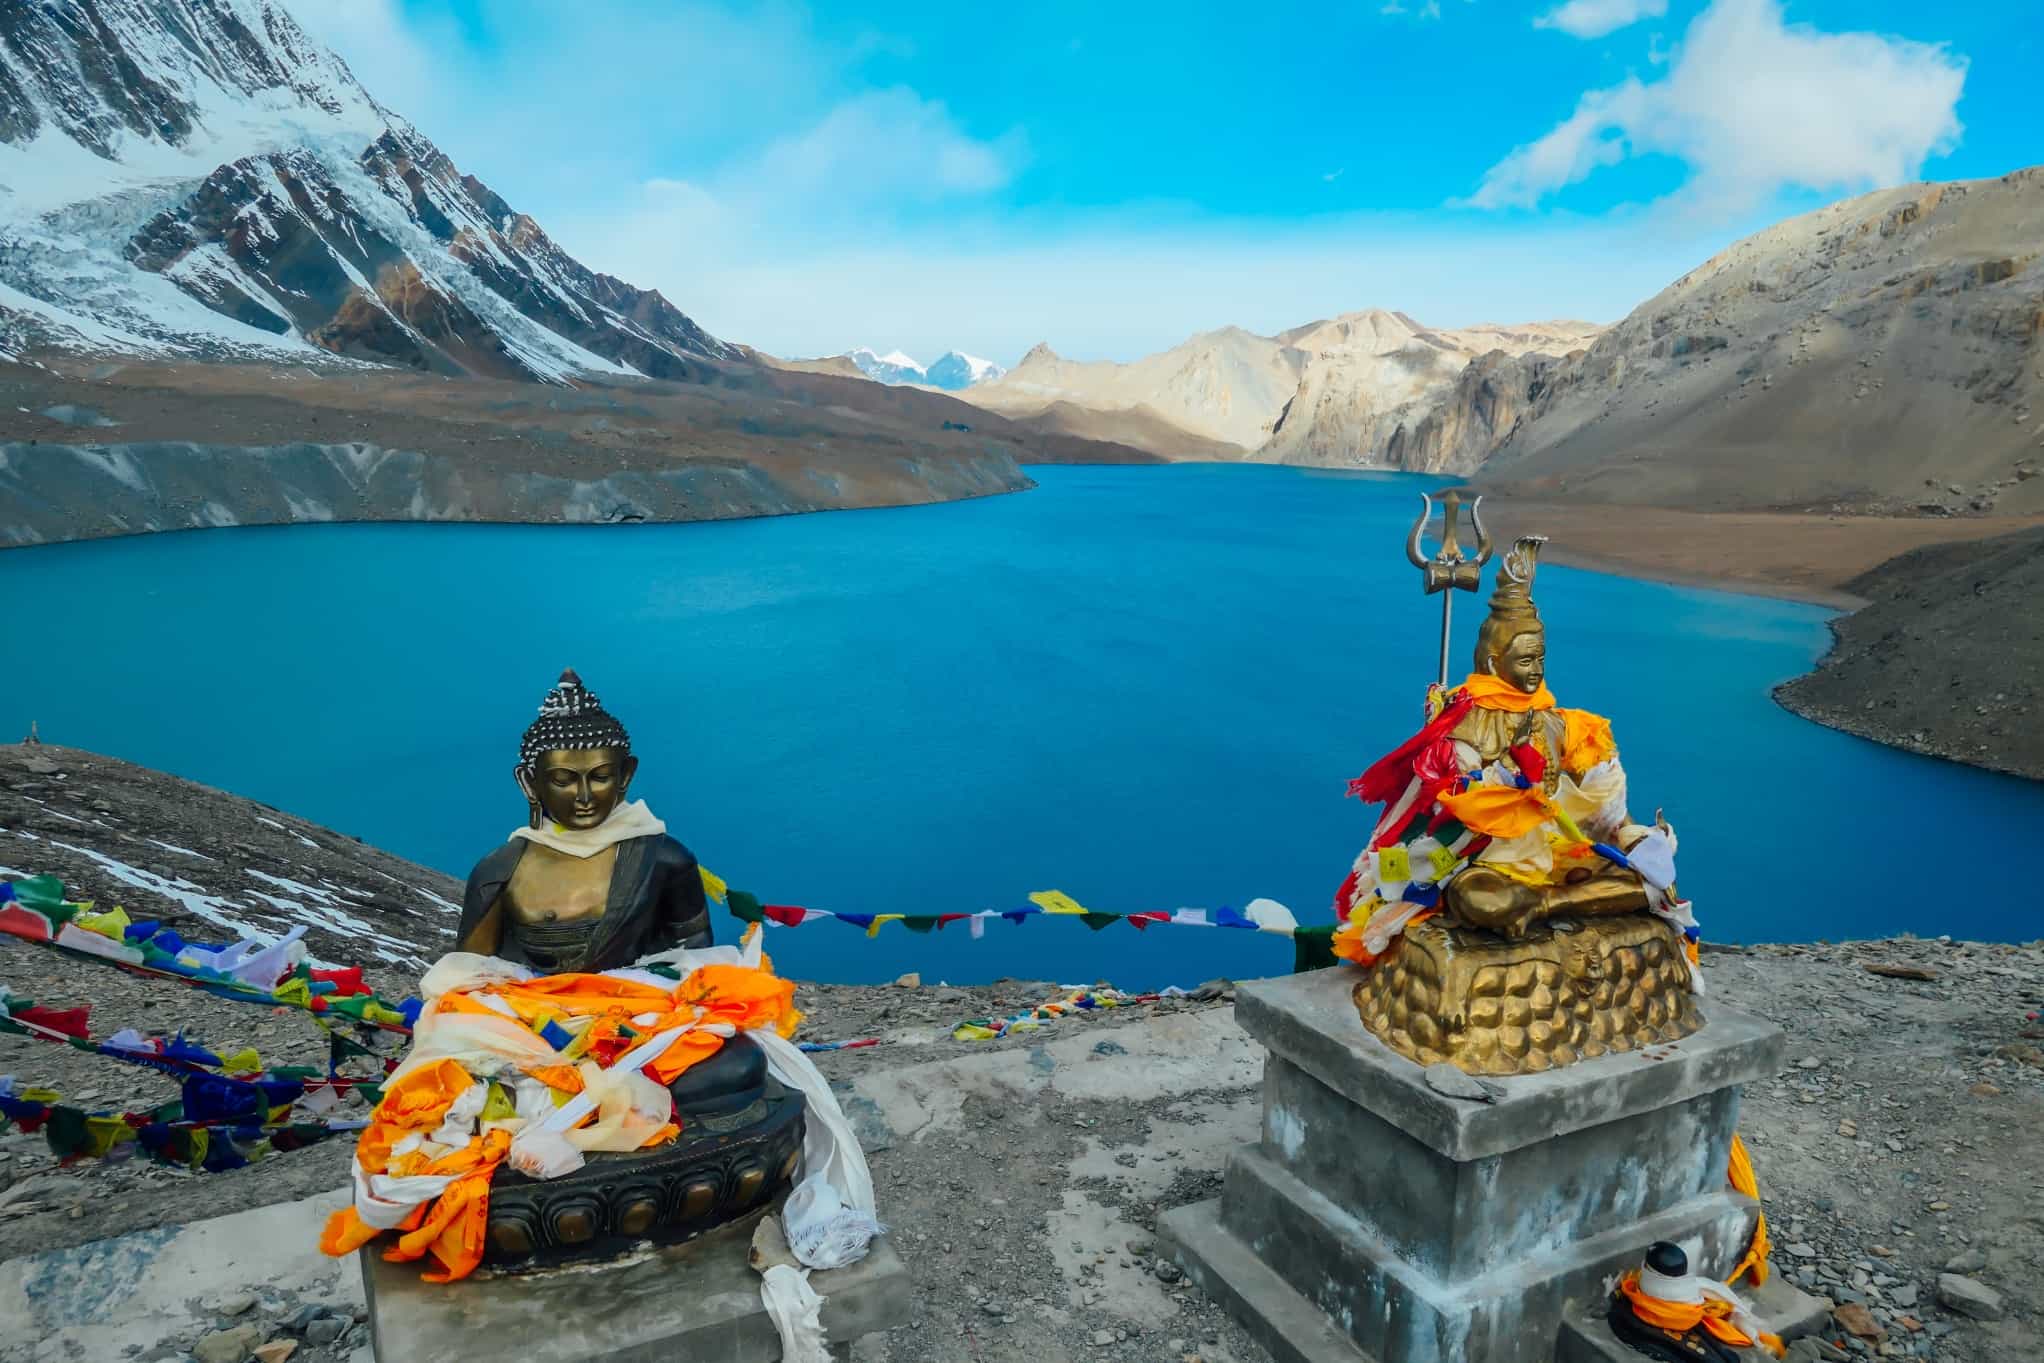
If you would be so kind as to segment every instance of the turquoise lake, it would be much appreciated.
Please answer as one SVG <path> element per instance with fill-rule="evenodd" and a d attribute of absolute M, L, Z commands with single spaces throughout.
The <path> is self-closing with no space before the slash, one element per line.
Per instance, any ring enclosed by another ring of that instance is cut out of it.
<path fill-rule="evenodd" d="M 461 877 L 524 816 L 510 773 L 520 732 L 562 666 L 573 666 L 632 731 L 644 767 L 634 788 L 709 867 L 766 901 L 866 914 L 1011 908 L 1052 887 L 1102 911 L 1238 906 L 1264 895 L 1319 923 L 1370 822 L 1345 782 L 1413 729 L 1437 658 L 1439 613 L 1401 554 L 1424 479 L 1189 464 L 1163 468 L 1039 468 L 1037 492 L 931 507 L 664 527 L 323 526 L 186 533 L 0 553 L 0 628 L 13 655 L 0 688 L 0 732 L 13 739 L 35 718 L 46 738 L 171 771 L 281 807 Z M 1534 590 L 1550 631 L 1549 683 L 1561 702 L 1610 715 L 1626 761 L 1635 816 L 1663 807 L 1682 835 L 1681 879 L 1710 939 L 1756 941 L 1941 933 L 2008 941 L 2041 935 L 2029 859 L 2011 855 L 2044 828 L 2044 786 L 1897 752 L 1798 720 L 1771 702 L 1770 686 L 1806 670 L 1828 643 L 1824 609 L 1546 565 Z M 787 973 L 828 980 L 1045 978 L 1147 987 L 1288 970 L 1290 942 L 1249 932 L 1035 920 L 914 935 L 893 924 L 874 938 L 832 921 L 774 930 L 768 946 Z M 1454 666 L 1464 669 L 1490 581 L 1482 595 L 1458 594 Z"/>

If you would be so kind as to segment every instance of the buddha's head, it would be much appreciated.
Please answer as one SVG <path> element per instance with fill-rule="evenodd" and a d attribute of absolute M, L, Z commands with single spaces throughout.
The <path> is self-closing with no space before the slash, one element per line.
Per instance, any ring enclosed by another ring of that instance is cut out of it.
<path fill-rule="evenodd" d="M 1490 613 L 1479 629 L 1474 662 L 1476 672 L 1494 676 L 1529 694 L 1538 692 L 1545 683 L 1545 629 L 1529 591 L 1543 537 L 1523 537 L 1503 557 L 1490 603 Z"/>
<path fill-rule="evenodd" d="M 541 704 L 539 716 L 523 735 L 515 779 L 528 800 L 530 824 L 539 828 L 542 816 L 567 829 L 586 830 L 600 826 L 624 800 L 638 763 L 631 754 L 629 734 L 572 670 L 566 670 Z"/>

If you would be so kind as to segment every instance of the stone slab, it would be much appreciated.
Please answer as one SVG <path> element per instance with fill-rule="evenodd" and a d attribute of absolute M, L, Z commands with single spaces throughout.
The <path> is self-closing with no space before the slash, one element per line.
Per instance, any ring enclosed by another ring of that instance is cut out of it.
<path fill-rule="evenodd" d="M 1706 1026 L 1681 1041 L 1584 1061 L 1545 1073 L 1496 1079 L 1501 1095 L 1493 1104 L 1447 1097 L 1426 1086 L 1421 1067 L 1392 1051 L 1363 1027 L 1351 999 L 1357 970 L 1343 966 L 1240 985 L 1237 998 L 1236 1021 L 1263 1045 L 1353 1103 L 1452 1160 L 1469 1161 L 1526 1147 L 1561 1135 L 1662 1108 L 1779 1072 L 1786 1048 L 1785 1033 L 1761 1018 L 1705 1003 Z"/>
<path fill-rule="evenodd" d="M 514 1274 L 480 1274 L 456 1284 L 422 1283 L 419 1264 L 387 1264 L 373 1244 L 360 1255 L 377 1363 L 465 1363 L 499 1354 L 526 1363 L 770 1363 L 781 1358 L 779 1337 L 760 1300 L 760 1276 L 747 1263 L 756 1214 L 680 1246 L 645 1251 L 605 1263 Z M 889 1241 L 882 1236 L 864 1259 L 843 1269 L 812 1272 L 810 1284 L 825 1300 L 820 1317 L 833 1344 L 907 1323 L 913 1294 L 905 1267 Z"/>
<path fill-rule="evenodd" d="M 1246 1327 L 1279 1363 L 1375 1363 L 1315 1305 L 1224 1229 L 1217 1199 L 1172 1208 L 1157 1219 L 1157 1234 L 1162 1244 L 1201 1289 Z"/>
<path fill-rule="evenodd" d="M 1394 1363 L 1447 1363 L 1463 1359 L 1497 1363 L 1546 1363 L 1566 1310 L 1595 1298 L 1656 1239 L 1681 1244 L 1698 1270 L 1723 1275 L 1743 1252 L 1758 1212 L 1757 1204 L 1726 1188 L 1579 1241 L 1560 1234 L 1543 1252 L 1526 1254 L 1478 1277 L 1444 1281 L 1405 1259 L 1362 1221 L 1252 1147 L 1238 1153 L 1228 1169 L 1222 1200 L 1222 1229 L 1317 1306 L 1365 1350 Z"/>
<path fill-rule="evenodd" d="M 1559 1242 L 1587 1239 L 1723 1188 L 1739 1104 L 1738 1090 L 1724 1089 L 1469 1162 L 1452 1160 L 1346 1099 L 1279 1055 L 1266 1063 L 1261 1151 L 1362 1221 L 1408 1261 L 1443 1280 L 1460 1281 L 1494 1271 L 1522 1257 L 1548 1253 Z"/>
<path fill-rule="evenodd" d="M 1776 1273 L 1759 1289 L 1741 1285 L 1737 1289 L 1767 1331 L 1789 1340 L 1822 1333 L 1829 1327 L 1832 1305 L 1829 1299 L 1804 1292 Z"/>

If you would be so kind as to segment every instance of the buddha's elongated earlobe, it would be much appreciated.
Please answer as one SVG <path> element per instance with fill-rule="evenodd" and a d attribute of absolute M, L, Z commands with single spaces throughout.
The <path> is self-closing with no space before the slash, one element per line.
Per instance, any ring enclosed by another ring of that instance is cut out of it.
<path fill-rule="evenodd" d="M 528 804 L 528 827 L 535 829 L 542 827 L 543 809 L 532 786 L 531 773 L 527 765 L 522 762 L 514 766 L 514 779 L 525 796 Z"/>

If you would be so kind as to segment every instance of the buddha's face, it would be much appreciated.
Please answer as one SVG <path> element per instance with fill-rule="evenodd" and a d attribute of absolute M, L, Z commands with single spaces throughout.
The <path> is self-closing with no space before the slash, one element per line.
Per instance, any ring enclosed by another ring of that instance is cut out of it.
<path fill-rule="evenodd" d="M 541 755 L 531 769 L 519 768 L 518 782 L 529 798 L 537 802 L 550 820 L 570 830 L 590 830 L 603 823 L 624 799 L 638 760 L 612 747 L 587 750 L 549 750 Z"/>
<path fill-rule="evenodd" d="M 1544 634 L 1530 632 L 1516 635 L 1500 653 L 1493 655 L 1493 669 L 1498 676 L 1529 695 L 1538 692 L 1544 683 L 1545 644 Z"/>

